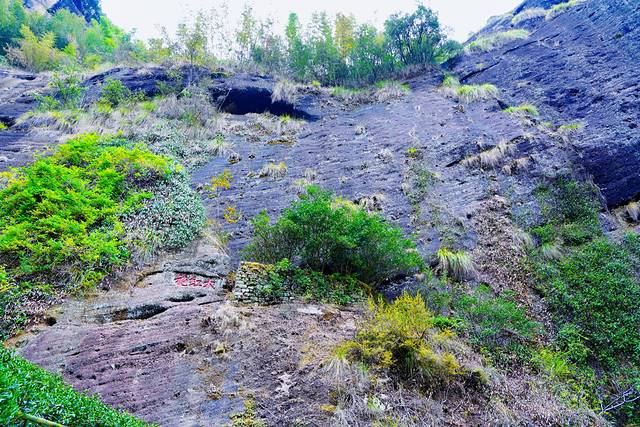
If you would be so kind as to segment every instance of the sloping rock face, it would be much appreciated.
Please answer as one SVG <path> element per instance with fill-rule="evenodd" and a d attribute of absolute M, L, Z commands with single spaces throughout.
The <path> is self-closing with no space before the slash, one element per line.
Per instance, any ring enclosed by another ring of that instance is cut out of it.
<path fill-rule="evenodd" d="M 543 117 L 557 125 L 579 123 L 585 126 L 572 141 L 582 164 L 602 191 L 610 208 L 638 198 L 640 191 L 640 174 L 637 166 L 640 161 L 640 25 L 640 3 L 633 0 L 590 0 L 566 9 L 558 14 L 523 21 L 514 26 L 511 22 L 512 16 L 531 7 L 547 8 L 560 1 L 531 0 L 525 2 L 510 15 L 505 16 L 480 32 L 478 36 L 516 28 L 526 29 L 532 33 L 528 39 L 515 41 L 491 52 L 463 54 L 448 65 L 466 83 L 492 83 L 498 86 L 509 99 L 511 104 L 532 103 L 539 107 Z"/>
<path fill-rule="evenodd" d="M 201 187 L 227 168 L 233 176 L 230 190 L 222 191 L 214 198 L 207 199 L 210 218 L 219 222 L 230 235 L 229 246 L 234 261 L 238 261 L 241 249 L 250 241 L 252 230 L 249 220 L 264 209 L 273 219 L 296 198 L 307 184 L 316 184 L 345 198 L 369 206 L 411 233 L 416 233 L 420 251 L 429 257 L 442 245 L 472 250 L 477 245 L 478 233 L 472 223 L 480 208 L 496 194 L 508 198 L 518 221 L 534 221 L 537 210 L 533 189 L 546 179 L 575 171 L 571 147 L 551 132 L 540 129 L 536 124 L 503 113 L 495 100 L 462 105 L 438 90 L 443 74 L 435 70 L 409 82 L 412 91 L 400 101 L 367 105 L 343 111 L 328 105 L 317 122 L 308 122 L 292 143 L 279 143 L 270 135 L 246 134 L 245 116 L 230 117 L 226 138 L 234 143 L 235 156 L 231 159 L 217 158 L 192 173 L 194 184 Z M 502 143 L 504 154 L 493 166 L 471 165 L 465 160 L 494 149 Z M 287 167 L 283 177 L 271 177 L 260 172 L 264 165 L 282 163 Z M 230 223 L 224 220 L 225 207 L 233 207 L 241 214 L 238 222 Z M 510 167 L 517 160 L 526 167 Z"/>
<path fill-rule="evenodd" d="M 60 9 L 66 9 L 76 14 L 84 17 L 87 22 L 90 22 L 92 19 L 99 20 L 102 14 L 99 1 L 83 0 L 25 0 L 25 6 L 44 12 L 54 13 Z"/>
<path fill-rule="evenodd" d="M 136 280 L 128 281 L 123 286 L 84 300 L 71 300 L 51 312 L 46 324 L 39 325 L 18 339 L 19 352 L 26 358 L 53 372 L 58 372 L 77 389 L 98 395 L 107 403 L 130 412 L 143 419 L 164 426 L 214 426 L 231 425 L 231 415 L 242 413 L 249 401 L 255 400 L 256 412 L 271 426 L 300 424 L 318 426 L 329 424 L 332 413 L 321 410 L 320 404 L 330 405 L 332 386 L 323 366 L 333 347 L 354 333 L 359 312 L 328 307 L 321 309 L 300 304 L 268 307 L 238 307 L 227 303 L 222 277 L 227 271 L 224 261 L 226 257 L 214 247 L 205 245 L 192 253 L 184 252 L 175 259 L 165 261 Z"/>

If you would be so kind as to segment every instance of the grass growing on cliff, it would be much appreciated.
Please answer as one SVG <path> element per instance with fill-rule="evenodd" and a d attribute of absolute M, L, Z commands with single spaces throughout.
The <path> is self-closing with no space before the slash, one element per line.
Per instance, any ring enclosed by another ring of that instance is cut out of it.
<path fill-rule="evenodd" d="M 6 426 L 29 425 L 48 425 L 41 422 L 33 423 L 33 416 L 60 424 L 70 426 L 143 427 L 146 423 L 127 414 L 110 408 L 94 397 L 89 397 L 75 391 L 63 382 L 60 376 L 49 373 L 0 346 L 0 425 Z"/>
<path fill-rule="evenodd" d="M 505 113 L 515 115 L 528 116 L 535 117 L 539 116 L 539 112 L 536 106 L 529 104 L 523 104 L 518 106 L 511 106 L 503 110 Z"/>
<path fill-rule="evenodd" d="M 527 30 L 519 29 L 511 30 L 482 36 L 471 42 L 464 47 L 464 53 L 471 53 L 479 51 L 482 52 L 488 52 L 500 48 L 508 43 L 516 40 L 527 39 L 530 34 Z"/>
<path fill-rule="evenodd" d="M 0 333 L 4 335 L 26 320 L 19 310 L 21 300 L 43 301 L 50 297 L 93 288 L 114 268 L 128 261 L 140 244 L 151 244 L 153 251 L 160 247 L 179 246 L 195 236 L 204 222 L 204 211 L 199 207 L 201 202 L 190 189 L 181 168 L 168 158 L 151 153 L 144 145 L 132 146 L 118 139 L 84 135 L 59 146 L 51 156 L 38 158 L 32 165 L 1 174 L 4 181 L 0 190 L 0 265 L 5 276 L 0 295 Z M 159 213 L 155 214 L 158 204 L 153 192 L 164 188 L 180 189 L 180 194 L 163 199 Z M 131 229 L 138 233 L 134 239 Z"/>
<path fill-rule="evenodd" d="M 495 97 L 500 93 L 497 87 L 491 84 L 467 85 L 462 85 L 456 77 L 447 74 L 442 83 L 442 89 L 444 93 L 457 99 L 463 102 L 471 102 L 481 100 L 487 100 Z"/>
<path fill-rule="evenodd" d="M 305 194 L 292 204 L 275 223 L 271 224 L 270 219 L 264 211 L 251 221 L 254 227 L 253 242 L 245 249 L 246 257 L 260 262 L 275 263 L 285 258 L 305 268 L 325 273 L 339 273 L 345 275 L 352 275 L 365 283 L 376 285 L 397 275 L 408 273 L 422 266 L 423 262 L 411 240 L 403 237 L 403 231 L 389 223 L 378 214 L 369 213 L 352 203 L 336 199 L 332 194 L 314 186 L 310 186 Z"/>
<path fill-rule="evenodd" d="M 526 9 L 513 17 L 510 23 L 514 26 L 526 21 L 539 18 L 544 18 L 547 14 L 547 10 L 543 8 L 530 8 Z"/>

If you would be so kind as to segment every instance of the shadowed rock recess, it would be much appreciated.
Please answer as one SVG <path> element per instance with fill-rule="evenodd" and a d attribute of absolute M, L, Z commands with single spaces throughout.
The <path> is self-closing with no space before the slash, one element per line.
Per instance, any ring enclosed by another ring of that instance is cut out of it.
<path fill-rule="evenodd" d="M 571 355 L 556 343 L 575 338 L 552 306 L 567 296 L 548 292 L 544 280 L 564 268 L 574 279 L 586 266 L 561 264 L 588 245 L 591 262 L 598 244 L 615 250 L 613 266 L 578 283 L 585 288 L 623 270 L 623 260 L 630 265 L 627 283 L 637 279 L 639 246 L 624 239 L 640 230 L 640 3 L 636 0 L 527 0 L 511 12 L 491 20 L 454 59 L 404 75 L 394 91 L 384 84 L 355 91 L 292 82 L 269 76 L 192 66 L 126 65 L 82 75 L 76 110 L 39 111 L 40 96 L 53 95 L 52 74 L 0 69 L 0 172 L 9 172 L 50 154 L 76 134 L 118 135 L 99 141 L 118 155 L 142 146 L 183 165 L 165 174 L 184 179 L 153 185 L 161 200 L 138 198 L 144 216 L 123 209 L 122 229 L 149 220 L 162 222 L 160 229 L 178 227 L 175 245 L 163 249 L 154 237 L 123 230 L 132 246 L 129 263 L 115 264 L 98 286 L 81 295 L 39 296 L 33 305 L 34 317 L 4 343 L 26 359 L 60 376 L 75 388 L 148 422 L 164 426 L 550 426 L 604 426 L 639 418 L 615 413 L 593 403 L 601 389 L 620 399 L 640 397 L 640 386 L 617 381 L 625 372 L 611 373 L 581 341 L 571 342 Z M 416 242 L 400 254 L 419 254 L 425 264 L 382 281 L 376 290 L 350 276 L 358 293 L 321 298 L 335 282 L 347 287 L 343 271 L 311 271 L 299 255 L 272 265 L 245 255 L 256 233 L 255 218 L 263 211 L 274 221 L 313 185 L 332 192 L 331 209 L 343 207 L 350 219 L 362 210 L 381 216 Z M 384 335 L 399 322 L 412 323 L 413 313 L 378 314 L 377 330 L 366 300 L 369 292 L 391 307 L 405 291 L 425 297 L 428 328 L 408 338 Z M 26 6 L 52 12 L 61 6 L 92 20 L 102 13 L 80 1 L 31 1 Z M 495 94 L 468 100 L 456 92 L 461 85 L 495 84 Z M 526 30 L 526 35 L 481 49 L 473 43 L 512 30 Z M 112 106 L 104 102 L 105 87 L 115 79 L 126 99 Z M 396 354 L 362 350 L 383 335 L 396 346 Z M 419 354 L 427 368 L 411 364 L 410 346 L 426 340 L 433 349 Z M 548 204 L 560 185 L 568 185 L 570 208 Z M 183 221 L 182 216 L 206 223 L 194 241 Z M 148 178 L 132 168 L 127 177 L 142 186 Z M 573 222 L 556 221 L 555 215 L 574 218 L 568 208 L 584 214 Z M 388 357 L 407 365 L 379 368 Z M 310 293 L 311 277 L 326 288 Z M 582 188 L 591 200 L 575 202 Z M 0 190 L 12 179 L 0 174 Z M 591 377 L 577 375 L 578 362 Z M 638 368 L 620 363 L 620 371 Z"/>

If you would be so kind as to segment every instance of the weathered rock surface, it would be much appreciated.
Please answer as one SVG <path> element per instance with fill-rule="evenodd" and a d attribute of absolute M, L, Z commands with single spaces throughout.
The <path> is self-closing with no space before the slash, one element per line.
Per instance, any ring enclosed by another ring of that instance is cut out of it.
<path fill-rule="evenodd" d="M 543 117 L 557 125 L 580 122 L 584 125 L 572 141 L 583 165 L 603 192 L 609 206 L 617 206 L 637 198 L 640 192 L 640 174 L 637 166 L 640 161 L 640 15 L 640 3 L 632 0 L 588 0 L 552 17 L 525 21 L 514 26 L 532 31 L 528 40 L 518 40 L 491 52 L 462 55 L 450 64 L 452 70 L 466 83 L 494 83 L 513 104 L 532 103 L 539 107 Z M 481 31 L 480 35 L 515 28 L 511 23 L 512 15 L 507 15 Z M 561 1 L 529 0 L 518 7 L 514 13 L 533 7 L 548 7 Z"/>
<path fill-rule="evenodd" d="M 212 103 L 216 104 L 221 111 L 233 114 L 262 113 L 269 112 L 276 115 L 288 115 L 309 120 L 314 120 L 318 118 L 317 104 L 313 95 L 303 95 L 294 102 L 284 100 L 272 101 L 272 94 L 277 81 L 272 77 L 244 74 L 239 74 L 228 76 L 222 72 L 213 72 L 203 68 L 186 66 L 173 70 L 161 67 L 125 68 L 115 68 L 93 76 L 84 82 L 85 91 L 84 98 L 84 103 L 88 105 L 97 101 L 100 97 L 102 84 L 109 79 L 119 80 L 129 89 L 133 92 L 140 92 L 149 98 L 162 93 L 163 87 L 171 89 L 180 89 L 190 84 L 203 83 L 209 92 Z"/>
<path fill-rule="evenodd" d="M 307 425 L 327 425 L 331 414 L 318 408 L 321 403 L 329 404 L 331 386 L 322 366 L 333 346 L 353 333 L 357 312 L 325 308 L 322 316 L 306 314 L 306 306 L 296 304 L 270 307 L 237 307 L 227 302 L 221 279 L 210 277 L 223 270 L 215 268 L 206 275 L 175 272 L 187 269 L 188 257 L 167 262 L 131 287 L 110 290 L 87 300 L 69 301 L 51 313 L 46 325 L 40 325 L 18 339 L 19 352 L 25 357 L 52 372 L 58 372 L 77 389 L 98 395 L 107 403 L 127 410 L 143 419 L 165 426 L 216 426 L 229 424 L 231 414 L 244 412 L 245 401 L 255 400 L 257 414 L 270 425 L 290 425 L 296 420 Z M 224 259 L 224 254 L 209 252 L 211 258 Z"/>
<path fill-rule="evenodd" d="M 87 22 L 89 22 L 93 19 L 98 20 L 101 16 L 101 10 L 99 6 L 98 7 L 85 0 L 25 0 L 25 6 L 41 12 L 55 13 L 58 9 L 66 9 L 73 13 L 84 17 Z"/>
<path fill-rule="evenodd" d="M 231 189 L 220 193 L 215 199 L 208 199 L 209 216 L 223 224 L 226 231 L 230 233 L 229 245 L 233 258 L 237 261 L 239 250 L 247 244 L 251 235 L 250 219 L 263 209 L 274 219 L 303 189 L 305 184 L 314 183 L 350 200 L 365 202 L 375 196 L 384 216 L 418 235 L 419 248 L 425 256 L 431 254 L 442 244 L 473 249 L 477 234 L 470 225 L 470 219 L 492 194 L 509 195 L 515 213 L 525 221 L 536 215 L 535 198 L 531 196 L 534 187 L 547 178 L 572 171 L 572 149 L 553 133 L 541 130 L 532 122 L 525 122 L 503 113 L 495 100 L 463 105 L 447 97 L 437 89 L 443 75 L 435 71 L 410 82 L 413 91 L 398 102 L 371 104 L 345 112 L 328 107 L 321 120 L 307 123 L 293 144 L 271 144 L 272 135 L 233 134 L 233 129 L 247 129 L 235 123 L 247 120 L 244 116 L 232 117 L 227 138 L 233 141 L 237 156 L 231 164 L 226 158 L 217 158 L 193 172 L 194 185 L 204 184 L 227 168 L 233 176 Z M 508 151 L 493 167 L 469 166 L 464 160 L 495 147 L 504 140 Z M 266 164 L 284 162 L 287 168 L 285 178 L 260 177 L 260 169 Z M 238 223 L 227 223 L 222 215 L 226 206 L 235 207 L 242 215 Z M 518 158 L 526 168 L 513 168 L 511 175 L 502 170 L 504 166 L 513 165 Z M 409 147 L 418 150 L 415 155 L 408 154 Z"/>

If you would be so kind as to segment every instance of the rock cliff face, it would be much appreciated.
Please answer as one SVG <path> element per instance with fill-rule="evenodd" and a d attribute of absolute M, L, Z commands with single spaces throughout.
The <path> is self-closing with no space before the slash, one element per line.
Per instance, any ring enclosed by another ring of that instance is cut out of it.
<path fill-rule="evenodd" d="M 558 125 L 579 123 L 582 128 L 572 142 L 582 164 L 602 191 L 610 207 L 621 205 L 637 197 L 640 190 L 640 174 L 637 167 L 640 157 L 640 40 L 640 3 L 633 0 L 593 0 L 579 3 L 552 14 L 519 21 L 511 19 L 516 15 L 534 7 L 549 8 L 560 1 L 532 0 L 525 2 L 512 13 L 497 19 L 479 33 L 477 37 L 511 29 L 525 29 L 531 33 L 527 39 L 514 41 L 489 52 L 464 54 L 449 64 L 451 70 L 460 76 L 463 82 L 472 83 L 486 82 L 497 85 L 512 104 L 533 103 L 540 109 L 542 116 Z"/>
<path fill-rule="evenodd" d="M 89 22 L 93 19 L 99 20 L 101 13 L 101 9 L 99 4 L 99 0 L 26 0 L 25 5 L 30 8 L 44 12 L 54 13 L 60 9 L 67 9 L 73 13 L 84 17 Z"/>

